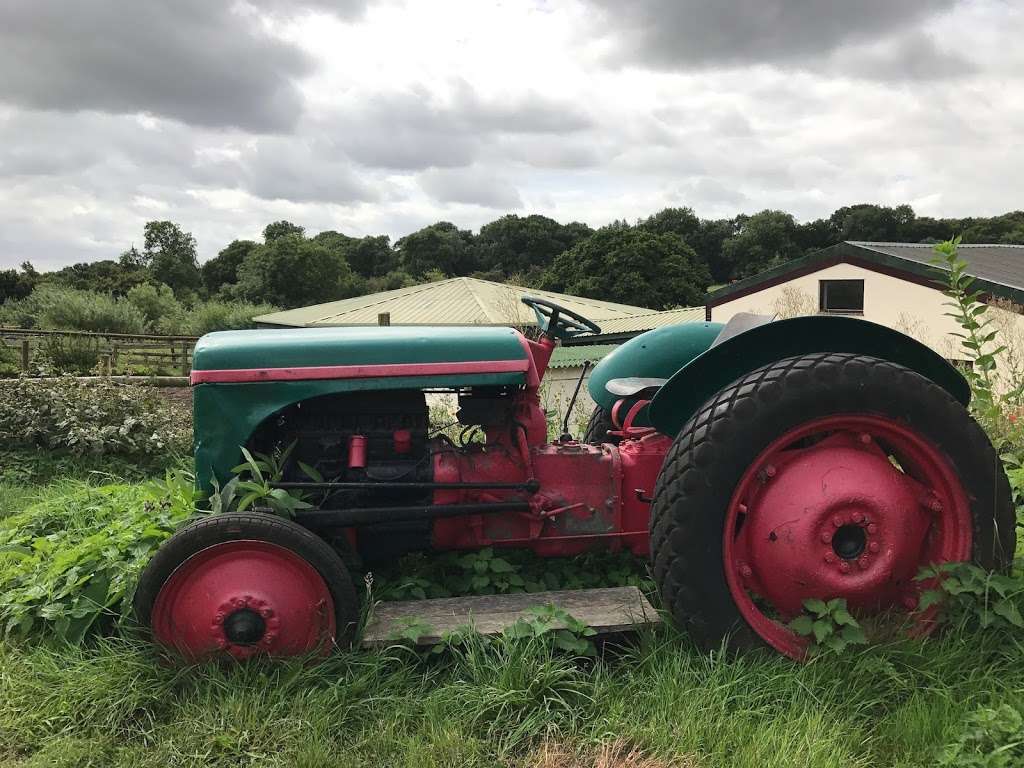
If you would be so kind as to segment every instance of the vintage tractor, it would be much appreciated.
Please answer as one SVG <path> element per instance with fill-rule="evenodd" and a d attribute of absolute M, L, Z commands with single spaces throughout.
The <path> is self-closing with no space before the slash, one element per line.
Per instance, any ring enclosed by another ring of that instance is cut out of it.
<path fill-rule="evenodd" d="M 526 548 L 542 556 L 567 556 L 602 547 L 650 557 L 655 582 L 668 615 L 704 646 L 766 644 L 794 658 L 805 654 L 808 642 L 787 626 L 810 598 L 843 598 L 859 616 L 895 617 L 923 633 L 934 623 L 931 610 L 917 611 L 922 566 L 948 561 L 972 561 L 990 569 L 1005 568 L 1014 556 L 1014 520 L 1008 483 L 991 443 L 966 410 L 970 391 L 957 370 L 922 343 L 887 328 L 854 318 L 825 316 L 780 320 L 740 314 L 727 324 L 693 323 L 653 330 L 624 344 L 595 367 L 588 387 L 598 406 L 584 439 L 548 440 L 548 423 L 539 397 L 542 378 L 557 342 L 600 329 L 592 322 L 549 301 L 524 297 L 539 319 L 537 341 L 507 327 L 269 329 L 208 334 L 194 353 L 195 469 L 202 490 L 227 483 L 244 447 L 270 454 L 293 444 L 276 492 L 303 491 L 319 502 L 289 519 L 261 512 L 211 514 L 182 529 L 164 544 L 142 574 L 134 607 L 157 641 L 189 657 L 316 654 L 348 640 L 360 613 L 353 569 L 419 549 Z M 455 395 L 465 441 L 431 429 L 427 397 L 431 392 Z"/>

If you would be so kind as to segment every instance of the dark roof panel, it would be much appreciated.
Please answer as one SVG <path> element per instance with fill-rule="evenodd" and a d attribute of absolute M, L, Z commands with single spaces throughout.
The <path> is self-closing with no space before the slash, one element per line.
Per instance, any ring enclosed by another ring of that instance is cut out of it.
<path fill-rule="evenodd" d="M 1024 291 L 1024 245 L 998 244 L 960 244 L 958 251 L 960 258 L 967 263 L 969 274 L 977 278 Z M 936 256 L 932 244 L 914 244 L 856 241 L 848 241 L 851 245 L 923 264 L 932 264 Z"/>

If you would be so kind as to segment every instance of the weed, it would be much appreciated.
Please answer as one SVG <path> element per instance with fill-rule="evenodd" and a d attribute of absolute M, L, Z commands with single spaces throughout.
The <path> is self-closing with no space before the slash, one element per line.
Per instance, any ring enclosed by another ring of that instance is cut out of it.
<path fill-rule="evenodd" d="M 819 599 L 808 599 L 803 602 L 805 613 L 789 622 L 789 627 L 798 634 L 810 638 L 814 651 L 841 654 L 851 645 L 861 645 L 867 642 L 862 628 L 848 610 L 845 598 L 836 598 L 826 602 Z"/>

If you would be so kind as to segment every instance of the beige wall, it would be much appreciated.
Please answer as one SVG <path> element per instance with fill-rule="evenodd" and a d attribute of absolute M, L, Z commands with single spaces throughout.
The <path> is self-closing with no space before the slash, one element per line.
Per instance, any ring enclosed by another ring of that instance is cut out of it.
<path fill-rule="evenodd" d="M 726 302 L 712 308 L 711 320 L 724 323 L 738 312 L 752 312 L 760 314 L 778 314 L 784 317 L 817 314 L 819 303 L 819 281 L 837 279 L 864 279 L 864 319 L 890 327 L 913 337 L 930 346 L 947 359 L 963 359 L 967 357 L 953 333 L 960 330 L 955 320 L 944 314 L 951 310 L 943 304 L 948 300 L 942 291 L 850 264 L 838 264 Z M 1019 365 L 1024 352 L 1024 317 L 1020 314 L 994 305 L 987 315 L 1001 332 L 999 343 L 1007 345 L 1008 349 L 998 360 L 1003 369 Z"/>

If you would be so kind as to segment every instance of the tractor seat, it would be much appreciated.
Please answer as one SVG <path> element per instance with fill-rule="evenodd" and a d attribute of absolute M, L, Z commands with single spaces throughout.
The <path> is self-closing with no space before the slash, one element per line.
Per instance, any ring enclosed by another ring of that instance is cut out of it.
<path fill-rule="evenodd" d="M 611 394 L 621 397 L 639 397 L 643 399 L 649 399 L 669 380 L 661 378 L 625 377 L 610 379 L 605 385 L 605 389 Z"/>

